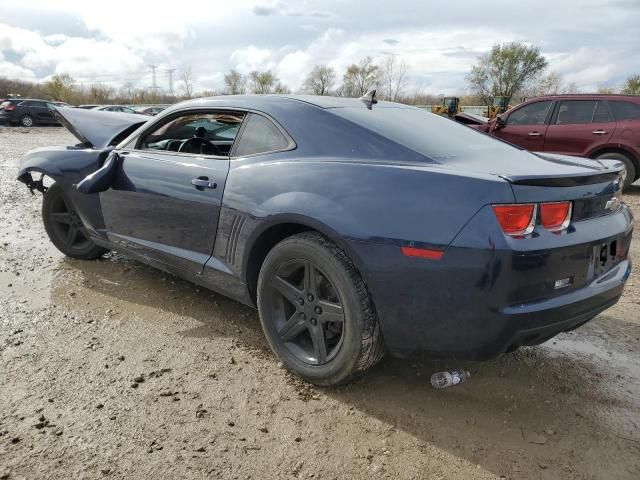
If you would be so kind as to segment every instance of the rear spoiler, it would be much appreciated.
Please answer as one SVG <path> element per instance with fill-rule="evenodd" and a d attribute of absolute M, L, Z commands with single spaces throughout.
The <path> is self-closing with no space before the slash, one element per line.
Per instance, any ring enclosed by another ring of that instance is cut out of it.
<path fill-rule="evenodd" d="M 513 175 L 509 176 L 505 175 L 501 175 L 502 178 L 513 184 L 518 185 L 560 187 L 567 187 L 596 184 L 614 181 L 620 177 L 624 169 L 624 165 L 621 161 L 604 159 L 602 160 L 590 160 L 594 165 L 583 164 L 581 166 L 590 170 L 570 174 L 550 176 L 540 175 L 535 176 Z M 573 157 L 565 157 L 557 155 L 535 153 L 533 154 L 543 158 L 553 158 L 554 161 L 560 163 L 564 160 L 568 163 L 573 162 Z"/>
<path fill-rule="evenodd" d="M 511 177 L 503 176 L 501 177 L 513 184 L 520 185 L 559 187 L 566 187 L 586 185 L 608 182 L 615 180 L 620 177 L 621 171 L 611 172 L 590 175 L 559 177 Z"/>

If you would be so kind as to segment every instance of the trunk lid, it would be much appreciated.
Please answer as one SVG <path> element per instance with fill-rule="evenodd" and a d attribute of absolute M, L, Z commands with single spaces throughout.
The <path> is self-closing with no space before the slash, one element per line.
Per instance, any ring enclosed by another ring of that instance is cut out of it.
<path fill-rule="evenodd" d="M 55 107 L 53 114 L 59 122 L 67 128 L 81 143 L 90 148 L 103 149 L 112 144 L 113 140 L 125 133 L 130 133 L 148 121 L 149 117 L 135 114 L 108 112 L 66 107 Z"/>

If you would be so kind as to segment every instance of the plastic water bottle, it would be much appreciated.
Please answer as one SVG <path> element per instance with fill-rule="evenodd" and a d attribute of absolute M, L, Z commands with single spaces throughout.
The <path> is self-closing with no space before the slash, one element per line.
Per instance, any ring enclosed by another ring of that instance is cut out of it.
<path fill-rule="evenodd" d="M 431 377 L 431 383 L 434 388 L 439 389 L 443 389 L 460 384 L 470 378 L 470 372 L 463 370 L 450 370 L 452 371 L 435 372 Z"/>

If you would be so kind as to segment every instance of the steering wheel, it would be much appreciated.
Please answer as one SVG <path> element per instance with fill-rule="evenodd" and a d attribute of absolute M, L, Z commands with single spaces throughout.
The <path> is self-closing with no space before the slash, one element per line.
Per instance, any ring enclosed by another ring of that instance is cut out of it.
<path fill-rule="evenodd" d="M 177 152 L 194 153 L 198 153 L 203 154 L 203 147 L 209 147 L 213 150 L 215 155 L 223 156 L 222 152 L 216 145 L 209 141 L 201 137 L 194 136 L 182 142 Z M 192 147 L 199 147 L 197 152 L 193 151 Z"/>

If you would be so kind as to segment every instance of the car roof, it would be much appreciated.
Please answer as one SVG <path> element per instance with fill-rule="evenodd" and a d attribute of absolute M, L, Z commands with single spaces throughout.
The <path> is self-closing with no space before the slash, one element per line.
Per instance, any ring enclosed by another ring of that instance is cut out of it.
<path fill-rule="evenodd" d="M 566 94 L 544 95 L 530 98 L 526 101 L 541 100 L 547 100 L 568 99 L 581 100 L 604 99 L 627 100 L 635 102 L 640 102 L 640 96 L 635 95 L 615 94 L 580 93 L 576 94 Z"/>
<path fill-rule="evenodd" d="M 163 115 L 179 110 L 194 108 L 228 108 L 255 109 L 272 115 L 277 111 L 281 112 L 283 107 L 310 106 L 324 109 L 343 108 L 351 107 L 356 108 L 367 108 L 364 102 L 356 98 L 323 96 L 305 95 L 225 95 L 201 98 L 189 100 L 175 104 L 163 111 Z M 408 105 L 384 101 L 380 101 L 372 108 L 401 108 L 412 109 L 417 108 Z"/>

